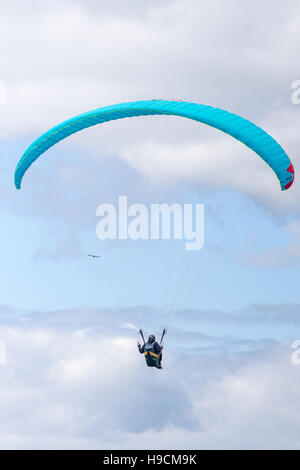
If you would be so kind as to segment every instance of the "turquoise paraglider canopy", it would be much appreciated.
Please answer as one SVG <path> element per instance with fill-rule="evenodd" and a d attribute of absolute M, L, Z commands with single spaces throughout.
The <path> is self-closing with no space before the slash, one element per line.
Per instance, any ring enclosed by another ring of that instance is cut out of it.
<path fill-rule="evenodd" d="M 24 174 L 36 159 L 52 146 L 74 133 L 86 128 L 109 121 L 128 117 L 152 115 L 169 115 L 185 117 L 208 125 L 225 132 L 246 145 L 255 152 L 273 169 L 279 180 L 282 190 L 287 190 L 294 182 L 294 168 L 289 158 L 281 146 L 265 131 L 251 122 L 237 115 L 218 108 L 200 104 L 175 100 L 146 100 L 117 104 L 96 109 L 76 116 L 54 127 L 42 135 L 30 145 L 21 158 L 15 170 L 15 187 L 20 190 Z"/>

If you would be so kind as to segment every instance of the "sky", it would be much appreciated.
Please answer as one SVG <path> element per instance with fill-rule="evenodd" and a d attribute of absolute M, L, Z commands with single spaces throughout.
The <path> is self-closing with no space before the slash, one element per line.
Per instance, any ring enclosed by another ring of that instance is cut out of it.
<path fill-rule="evenodd" d="M 300 223 L 298 175 L 300 142 L 298 129 L 300 105 L 292 98 L 299 75 L 300 6 L 298 1 L 266 0 L 254 6 L 249 0 L 99 1 L 0 1 L 0 140 L 1 144 L 0 187 L 1 239 L 0 248 L 0 339 L 5 350 L 5 360 L 0 361 L 0 449 L 162 449 L 300 449 L 299 366 L 292 362 L 293 342 L 299 338 L 300 312 Z M 162 116 L 125 119 L 89 128 L 57 144 L 40 158 L 25 176 L 21 192 L 14 189 L 14 168 L 27 147 L 44 131 L 77 114 L 110 104 L 152 98 L 185 100 L 215 106 L 238 114 L 262 127 L 280 143 L 293 162 L 296 176 L 292 189 L 282 192 L 273 171 L 252 151 L 222 132 L 183 118 Z M 98 240 L 96 208 L 103 202 L 117 205 L 120 194 L 128 196 L 128 203 L 204 204 L 204 245 L 202 251 L 186 252 L 183 240 Z M 167 327 L 162 371 L 148 369 L 136 349 L 137 327 L 158 335 Z M 100 258 L 89 258 L 88 253 L 98 254 Z"/>

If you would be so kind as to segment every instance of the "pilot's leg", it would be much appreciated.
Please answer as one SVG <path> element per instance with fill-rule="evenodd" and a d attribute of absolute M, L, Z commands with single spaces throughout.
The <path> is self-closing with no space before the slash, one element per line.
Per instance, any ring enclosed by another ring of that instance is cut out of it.
<path fill-rule="evenodd" d="M 156 367 L 160 369 L 162 369 L 161 363 L 162 357 L 162 353 L 160 353 L 159 358 L 157 360 L 157 365 Z"/>

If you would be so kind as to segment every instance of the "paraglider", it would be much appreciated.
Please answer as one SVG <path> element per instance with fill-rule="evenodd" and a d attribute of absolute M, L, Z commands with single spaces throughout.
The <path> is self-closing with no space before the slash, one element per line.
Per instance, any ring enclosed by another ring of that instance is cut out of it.
<path fill-rule="evenodd" d="M 92 110 L 74 117 L 57 125 L 43 134 L 28 147 L 19 161 L 15 171 L 15 187 L 20 189 L 25 174 L 34 162 L 45 152 L 57 143 L 71 135 L 79 131 L 95 125 L 114 120 L 130 117 L 157 115 L 168 115 L 184 117 L 210 126 L 220 130 L 236 139 L 254 151 L 275 173 L 279 181 L 282 191 L 290 188 L 294 181 L 294 170 L 292 162 L 281 146 L 265 131 L 253 123 L 237 115 L 218 108 L 201 104 L 172 100 L 155 100 L 136 101 L 112 105 Z M 146 343 L 142 330 L 140 330 L 144 345 L 138 344 L 139 352 L 145 356 L 146 363 L 150 367 L 162 368 L 162 353 L 163 347 L 162 343 L 166 330 L 163 331 L 160 343 L 156 342 L 154 335 L 150 335 Z M 89 254 L 93 258 L 100 258 L 100 256 Z"/>
<path fill-rule="evenodd" d="M 146 343 L 142 330 L 139 330 L 144 344 L 142 346 L 138 341 L 137 345 L 139 352 L 145 356 L 146 364 L 150 367 L 155 367 L 158 369 L 162 369 L 161 361 L 162 362 L 163 339 L 166 333 L 166 329 L 164 329 L 161 338 L 160 343 L 156 342 L 155 337 L 153 334 L 150 335 Z"/>
<path fill-rule="evenodd" d="M 98 255 L 88 254 L 89 257 L 98 259 L 102 257 Z"/>
<path fill-rule="evenodd" d="M 279 180 L 282 190 L 287 190 L 294 182 L 294 168 L 289 158 L 281 146 L 271 136 L 258 126 L 237 115 L 218 108 L 201 104 L 172 100 L 155 100 L 138 101 L 118 104 L 96 109 L 74 117 L 52 128 L 42 135 L 30 145 L 21 158 L 15 170 L 15 187 L 20 190 L 24 174 L 32 164 L 36 160 L 48 149 L 65 138 L 83 129 L 109 121 L 127 117 L 154 115 L 171 115 L 185 117 L 209 125 L 230 135 L 246 145 L 255 152 L 273 169 Z"/>

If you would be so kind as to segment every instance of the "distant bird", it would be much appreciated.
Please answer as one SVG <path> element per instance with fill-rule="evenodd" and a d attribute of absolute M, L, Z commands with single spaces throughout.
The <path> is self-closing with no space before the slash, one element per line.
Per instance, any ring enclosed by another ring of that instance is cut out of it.
<path fill-rule="evenodd" d="M 89 257 L 96 258 L 101 258 L 101 256 L 90 254 L 88 254 Z"/>

